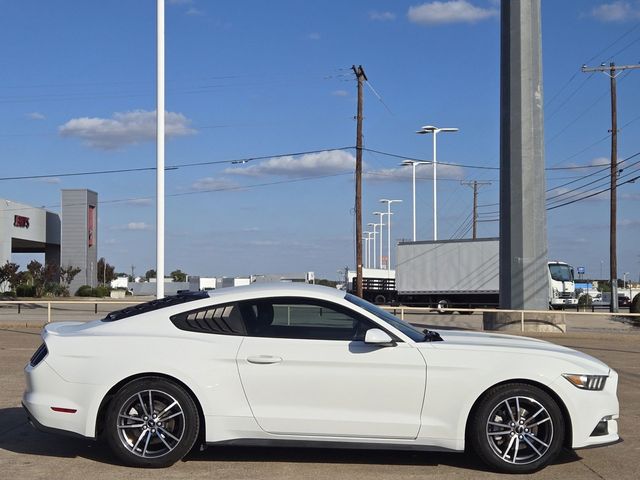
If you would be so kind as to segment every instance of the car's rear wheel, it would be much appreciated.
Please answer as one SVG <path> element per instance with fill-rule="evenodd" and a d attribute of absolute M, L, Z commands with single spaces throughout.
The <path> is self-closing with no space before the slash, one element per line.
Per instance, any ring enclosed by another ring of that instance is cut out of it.
<path fill-rule="evenodd" d="M 562 412 L 554 399 L 541 389 L 527 384 L 509 384 L 496 387 L 487 393 L 476 410 L 471 420 L 470 440 L 475 451 L 484 462 L 502 472 L 511 473 L 526 473 L 535 471 L 552 462 L 561 450 L 564 438 L 565 424 Z"/>
<path fill-rule="evenodd" d="M 119 459 L 126 465 L 144 467 L 167 467 L 184 457 L 193 447 L 199 432 L 199 418 L 196 406 L 190 395 L 179 385 L 160 377 L 146 377 L 129 383 L 119 390 L 110 403 L 109 410 L 107 414 L 105 431 L 109 445 Z"/>

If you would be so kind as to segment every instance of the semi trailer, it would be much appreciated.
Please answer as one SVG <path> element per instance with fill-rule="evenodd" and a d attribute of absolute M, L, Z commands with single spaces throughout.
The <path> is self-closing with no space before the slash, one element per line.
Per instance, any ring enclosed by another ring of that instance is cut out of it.
<path fill-rule="evenodd" d="M 386 303 L 421 306 L 437 307 L 442 310 L 449 308 L 496 308 L 499 304 L 499 238 L 486 238 L 474 240 L 459 240 L 400 242 L 397 247 L 397 267 L 395 273 L 395 290 L 390 288 L 391 282 L 365 275 L 363 279 L 364 298 L 379 304 Z M 573 267 L 564 262 L 550 260 L 547 271 L 549 308 L 560 309 L 577 305 Z"/>

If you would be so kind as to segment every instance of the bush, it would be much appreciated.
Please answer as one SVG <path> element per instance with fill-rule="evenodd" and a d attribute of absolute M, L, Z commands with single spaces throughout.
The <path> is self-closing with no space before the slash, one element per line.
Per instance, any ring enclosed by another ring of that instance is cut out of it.
<path fill-rule="evenodd" d="M 581 311 L 586 311 L 591 309 L 593 303 L 593 299 L 589 294 L 585 293 L 582 293 L 578 298 L 578 310 Z"/>
<path fill-rule="evenodd" d="M 633 298 L 630 308 L 630 313 L 640 313 L 640 293 Z"/>
<path fill-rule="evenodd" d="M 106 297 L 110 295 L 110 288 L 105 286 L 99 286 L 92 290 L 95 297 Z"/>
<path fill-rule="evenodd" d="M 18 285 L 16 288 L 16 296 L 21 297 L 35 297 L 36 295 L 36 287 L 32 285 Z"/>
<path fill-rule="evenodd" d="M 83 297 L 105 297 L 109 296 L 110 292 L 110 288 L 105 286 L 100 286 L 93 288 L 88 285 L 84 285 L 79 287 L 75 295 Z"/>
<path fill-rule="evenodd" d="M 58 283 L 50 282 L 46 284 L 44 290 L 46 295 L 56 297 L 69 297 L 69 292 L 68 288 Z"/>
<path fill-rule="evenodd" d="M 79 287 L 75 294 L 77 296 L 85 297 L 89 297 L 94 296 L 93 293 L 94 293 L 92 287 L 88 285 L 81 285 L 83 286 Z"/>

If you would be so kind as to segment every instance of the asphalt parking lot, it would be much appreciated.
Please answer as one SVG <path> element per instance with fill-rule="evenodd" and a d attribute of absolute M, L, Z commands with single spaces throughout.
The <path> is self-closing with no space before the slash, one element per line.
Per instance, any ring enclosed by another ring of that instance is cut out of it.
<path fill-rule="evenodd" d="M 209 448 L 202 452 L 193 452 L 183 461 L 163 471 L 132 469 L 119 466 L 104 444 L 38 432 L 29 425 L 20 406 L 23 383 L 22 369 L 40 342 L 39 329 L 0 327 L 0 445 L 0 468 L 3 478 L 40 479 L 85 479 L 89 474 L 92 480 L 122 478 L 173 478 L 266 479 L 409 479 L 416 478 L 471 479 L 494 478 L 496 474 L 488 471 L 475 458 L 459 454 L 416 452 L 272 448 L 225 447 Z M 619 395 L 621 406 L 620 432 L 625 441 L 610 447 L 563 453 L 555 464 L 531 476 L 537 479 L 637 479 L 637 460 L 640 450 L 640 335 L 631 332 L 605 333 L 575 333 L 538 335 L 547 340 L 583 350 L 602 359 L 620 372 Z"/>

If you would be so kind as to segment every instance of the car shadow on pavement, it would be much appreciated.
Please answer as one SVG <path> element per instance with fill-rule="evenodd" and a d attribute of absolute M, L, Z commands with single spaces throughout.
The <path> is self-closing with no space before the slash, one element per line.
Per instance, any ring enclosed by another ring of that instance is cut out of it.
<path fill-rule="evenodd" d="M 0 413 L 0 448 L 10 452 L 29 455 L 66 458 L 84 457 L 102 463 L 120 465 L 104 442 L 95 442 L 91 440 L 61 435 L 50 434 L 39 431 L 29 424 L 26 414 L 22 408 L 1 408 Z"/>
<path fill-rule="evenodd" d="M 211 446 L 201 451 L 195 449 L 183 460 L 187 462 L 208 462 L 213 466 L 217 462 L 255 462 L 288 463 L 357 464 L 411 466 L 434 466 L 443 465 L 474 471 L 489 471 L 485 465 L 473 455 L 453 453 L 397 450 L 383 450 L 315 448 L 219 446 Z M 0 448 L 14 453 L 37 456 L 68 458 L 81 457 L 101 463 L 121 466 L 105 442 L 45 433 L 38 431 L 28 423 L 24 410 L 20 408 L 2 408 L 0 412 Z M 563 464 L 577 461 L 581 458 L 573 451 L 563 451 L 554 464 Z"/>

